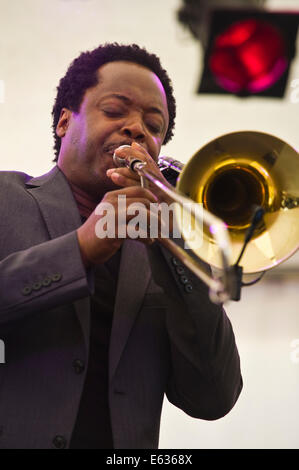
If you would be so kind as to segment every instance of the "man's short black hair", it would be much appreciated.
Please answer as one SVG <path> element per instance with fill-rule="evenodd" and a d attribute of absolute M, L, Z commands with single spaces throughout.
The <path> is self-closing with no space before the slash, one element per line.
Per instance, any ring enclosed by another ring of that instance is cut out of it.
<path fill-rule="evenodd" d="M 169 119 L 169 124 L 163 144 L 167 143 L 173 135 L 174 124 L 176 112 L 176 104 L 170 79 L 166 71 L 162 67 L 159 58 L 154 54 L 149 53 L 146 49 L 142 48 L 135 44 L 128 45 L 124 45 L 116 43 L 107 43 L 91 51 L 81 53 L 70 65 L 64 77 L 61 79 L 57 88 L 57 93 L 52 112 L 53 120 L 53 132 L 55 143 L 54 147 L 55 153 L 55 162 L 57 160 L 60 149 L 61 141 L 56 133 L 56 129 L 62 108 L 66 108 L 74 112 L 78 112 L 84 95 L 85 91 L 90 88 L 97 85 L 98 81 L 97 70 L 104 64 L 115 61 L 128 61 L 139 64 L 146 67 L 155 73 L 158 77 L 163 85 L 167 100 Z"/>

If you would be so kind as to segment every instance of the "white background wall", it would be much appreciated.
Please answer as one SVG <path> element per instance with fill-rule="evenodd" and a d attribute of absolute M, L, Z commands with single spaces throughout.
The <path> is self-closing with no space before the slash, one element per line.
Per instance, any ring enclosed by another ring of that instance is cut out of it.
<path fill-rule="evenodd" d="M 172 77 L 178 108 L 176 135 L 162 152 L 185 162 L 204 144 L 219 135 L 236 130 L 258 130 L 274 134 L 299 148 L 298 116 L 299 103 L 291 103 L 291 82 L 299 77 L 299 61 L 294 61 L 285 98 L 281 100 L 257 98 L 246 100 L 225 96 L 201 96 L 194 93 L 200 74 L 200 61 L 202 54 L 200 47 L 176 21 L 176 11 L 180 4 L 180 0 L 0 0 L 0 169 L 24 171 L 35 176 L 49 170 L 52 166 L 51 110 L 58 82 L 72 60 L 82 51 L 91 49 L 104 42 L 116 41 L 126 43 L 135 42 L 160 56 L 163 65 Z M 294 277 L 266 278 L 259 285 L 243 290 L 242 301 L 227 305 L 227 311 L 234 327 L 241 358 L 245 389 L 231 414 L 216 422 L 207 422 L 192 419 L 166 402 L 163 410 L 160 448 L 299 448 L 299 363 L 294 340 L 299 339 L 299 300 L 297 268 L 299 273 L 298 255 L 284 265 L 296 268 Z M 299 0 L 268 0 L 270 9 L 299 9 Z"/>

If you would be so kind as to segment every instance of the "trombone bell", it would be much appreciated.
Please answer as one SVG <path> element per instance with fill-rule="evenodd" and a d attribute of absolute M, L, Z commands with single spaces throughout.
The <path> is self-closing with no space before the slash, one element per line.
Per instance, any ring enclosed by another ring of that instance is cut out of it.
<path fill-rule="evenodd" d="M 235 264 L 243 247 L 246 232 L 250 225 L 254 208 L 258 206 L 264 210 L 263 220 L 258 225 L 251 240 L 246 249 L 240 263 L 244 274 L 258 273 L 273 268 L 292 255 L 299 248 L 299 160 L 297 151 L 281 140 L 271 135 L 258 132 L 245 131 L 224 135 L 207 144 L 194 155 L 184 167 L 178 179 L 177 190 L 199 203 L 208 211 L 224 221 L 227 227 L 231 242 L 232 255 L 231 264 Z M 222 268 L 218 248 L 208 230 L 204 229 L 201 247 L 192 246 L 192 240 L 188 243 L 197 256 L 216 269 Z M 180 230 L 187 235 L 188 228 L 183 226 Z"/>

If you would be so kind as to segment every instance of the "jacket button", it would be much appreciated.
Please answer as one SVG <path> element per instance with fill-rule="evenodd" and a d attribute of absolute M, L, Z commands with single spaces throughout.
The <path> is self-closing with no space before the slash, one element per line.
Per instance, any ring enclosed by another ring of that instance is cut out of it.
<path fill-rule="evenodd" d="M 64 449 L 66 446 L 67 442 L 65 438 L 62 436 L 58 435 L 54 437 L 53 441 L 52 441 L 55 448 L 60 449 Z"/>
<path fill-rule="evenodd" d="M 62 276 L 60 273 L 56 273 L 51 276 L 52 281 L 56 282 L 60 280 L 61 280 Z"/>
<path fill-rule="evenodd" d="M 42 286 L 42 282 L 39 281 L 35 282 L 32 286 L 33 290 L 39 290 Z"/>
<path fill-rule="evenodd" d="M 79 359 L 75 359 L 73 363 L 73 367 L 75 371 L 76 374 L 80 374 L 84 371 L 85 367 L 85 365 L 83 361 Z"/>
<path fill-rule="evenodd" d="M 32 292 L 32 288 L 29 286 L 25 286 L 22 290 L 22 294 L 24 295 L 28 295 Z"/>
<path fill-rule="evenodd" d="M 189 283 L 185 285 L 185 290 L 188 294 L 189 293 L 193 290 L 193 286 Z"/>
<path fill-rule="evenodd" d="M 183 285 L 187 285 L 185 284 L 189 283 L 189 278 L 188 280 L 187 276 L 184 275 L 180 277 L 180 281 Z"/>
<path fill-rule="evenodd" d="M 176 272 L 180 275 L 185 273 L 185 270 L 183 266 L 177 266 L 176 268 Z"/>
<path fill-rule="evenodd" d="M 43 279 L 42 284 L 45 288 L 46 287 L 48 286 L 52 283 L 52 279 L 49 277 L 47 277 Z"/>

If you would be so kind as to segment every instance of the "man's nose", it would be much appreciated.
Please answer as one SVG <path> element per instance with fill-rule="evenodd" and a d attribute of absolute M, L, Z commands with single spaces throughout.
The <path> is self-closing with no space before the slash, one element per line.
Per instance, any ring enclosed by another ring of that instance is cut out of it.
<path fill-rule="evenodd" d="M 138 142 L 142 142 L 145 138 L 145 131 L 143 125 L 143 124 L 140 119 L 136 118 L 134 119 L 128 120 L 124 125 L 121 130 L 122 134 L 135 140 Z"/>

